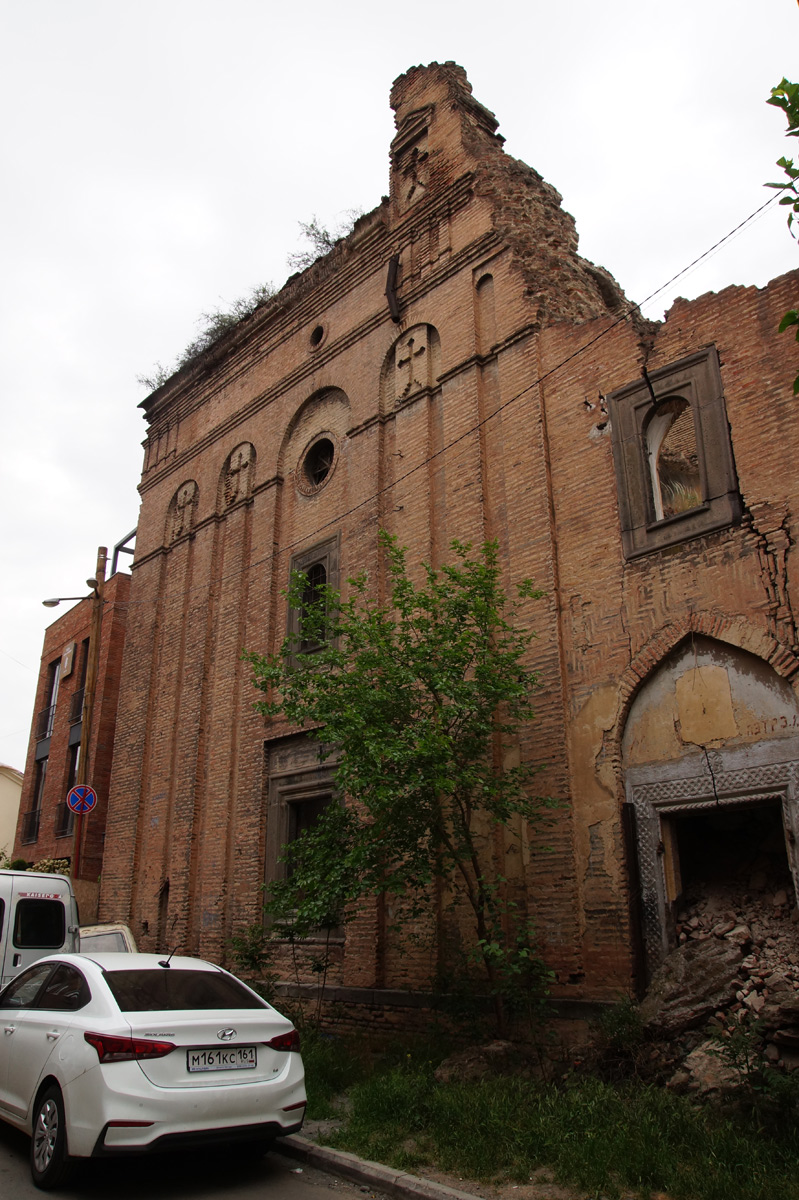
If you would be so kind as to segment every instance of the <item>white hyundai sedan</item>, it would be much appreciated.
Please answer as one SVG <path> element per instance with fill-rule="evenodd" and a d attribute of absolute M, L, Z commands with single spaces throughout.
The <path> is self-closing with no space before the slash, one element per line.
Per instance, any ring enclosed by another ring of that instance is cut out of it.
<path fill-rule="evenodd" d="M 0 1118 L 31 1135 L 31 1175 L 39 1188 L 54 1188 L 65 1181 L 76 1158 L 140 1153 L 217 1144 L 255 1150 L 265 1149 L 276 1136 L 297 1132 L 302 1127 L 306 1098 L 298 1035 L 292 1024 L 249 987 L 219 967 L 198 959 L 137 953 L 59 954 L 40 960 L 17 975 L 0 994 Z"/>

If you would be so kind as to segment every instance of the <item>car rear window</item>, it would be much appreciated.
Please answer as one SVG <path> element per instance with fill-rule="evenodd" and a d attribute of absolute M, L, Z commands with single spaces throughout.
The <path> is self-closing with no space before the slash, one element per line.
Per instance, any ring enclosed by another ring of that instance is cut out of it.
<path fill-rule="evenodd" d="M 106 931 L 101 933 L 86 934 L 81 932 L 80 937 L 81 951 L 85 949 L 89 952 L 126 952 L 128 947 L 123 934 L 118 931 Z"/>
<path fill-rule="evenodd" d="M 231 977 L 213 972 L 170 968 L 105 971 L 105 978 L 121 1012 L 261 1008 L 269 1006 Z"/>

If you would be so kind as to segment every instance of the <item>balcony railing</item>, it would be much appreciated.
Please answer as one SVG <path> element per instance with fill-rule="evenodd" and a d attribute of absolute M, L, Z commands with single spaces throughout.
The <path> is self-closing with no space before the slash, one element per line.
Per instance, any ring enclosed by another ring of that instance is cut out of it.
<path fill-rule="evenodd" d="M 55 837 L 66 837 L 72 835 L 74 824 L 74 813 L 64 801 L 56 806 L 55 815 Z"/>
<path fill-rule="evenodd" d="M 21 841 L 23 844 L 35 842 L 38 837 L 41 810 L 37 808 L 24 813 L 21 837 Z"/>
<path fill-rule="evenodd" d="M 37 716 L 36 723 L 35 736 L 36 740 L 41 740 L 52 735 L 56 705 L 51 705 L 40 711 Z"/>
<path fill-rule="evenodd" d="M 70 702 L 69 715 L 69 723 L 74 724 L 82 720 L 82 716 L 85 691 L 85 687 L 82 687 L 72 695 Z"/>

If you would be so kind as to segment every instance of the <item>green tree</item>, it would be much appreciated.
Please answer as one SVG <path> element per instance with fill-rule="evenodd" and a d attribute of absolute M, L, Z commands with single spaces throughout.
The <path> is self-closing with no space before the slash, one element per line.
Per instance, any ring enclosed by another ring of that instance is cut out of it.
<path fill-rule="evenodd" d="M 345 923 L 360 896 L 387 892 L 403 898 L 399 908 L 408 922 L 430 908 L 431 891 L 439 880 L 457 912 L 468 914 L 473 936 L 469 957 L 483 967 L 500 1029 L 506 1020 L 503 999 L 511 987 L 544 977 L 527 916 L 510 894 L 495 846 L 498 825 L 517 838 L 523 822 L 537 822 L 548 802 L 532 797 L 533 768 L 526 764 L 507 766 L 504 750 L 533 716 L 532 700 L 539 680 L 528 662 L 533 633 L 518 627 L 517 609 L 503 591 L 496 545 L 490 542 L 474 553 L 469 545 L 452 542 L 455 561 L 437 570 L 424 563 L 421 585 L 410 579 L 404 553 L 395 539 L 383 533 L 380 540 L 386 568 L 388 600 L 380 602 L 365 574 L 350 580 L 347 598 L 330 587 L 310 589 L 304 574 L 292 577 L 288 602 L 301 612 L 300 628 L 273 657 L 247 653 L 256 685 L 266 696 L 256 706 L 267 716 L 283 716 L 319 740 L 322 757 L 334 756 L 336 789 L 348 802 L 329 805 L 312 828 L 285 848 L 286 878 L 271 885 L 266 909 L 282 919 L 290 914 L 294 934 Z M 541 597 L 527 580 L 518 589 L 519 599 Z"/>
<path fill-rule="evenodd" d="M 772 89 L 767 103 L 780 108 L 785 112 L 788 124 L 786 136 L 795 138 L 799 137 L 799 84 L 793 83 L 783 78 L 780 84 Z M 792 236 L 796 236 L 792 227 L 795 217 L 799 216 L 799 167 L 794 165 L 794 160 L 783 156 L 777 162 L 787 176 L 787 180 L 767 184 L 767 186 L 781 190 L 784 194 L 780 200 L 780 204 L 789 208 L 787 223 Z M 791 327 L 796 327 L 796 340 L 799 341 L 799 310 L 794 309 L 787 312 L 782 319 L 779 327 L 780 333 Z M 794 395 L 799 394 L 799 374 L 793 384 Z"/>

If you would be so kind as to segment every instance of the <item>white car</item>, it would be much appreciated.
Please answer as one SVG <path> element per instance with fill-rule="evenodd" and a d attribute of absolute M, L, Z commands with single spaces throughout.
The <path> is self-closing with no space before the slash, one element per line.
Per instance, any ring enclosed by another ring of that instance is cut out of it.
<path fill-rule="evenodd" d="M 57 954 L 41 959 L 18 974 L 0 994 L 0 1118 L 31 1135 L 31 1175 L 38 1188 L 54 1188 L 65 1181 L 76 1158 L 139 1153 L 217 1144 L 255 1151 L 265 1149 L 275 1137 L 299 1131 L 304 1118 L 306 1098 L 298 1035 L 292 1024 L 251 989 L 225 970 L 198 959 L 137 953 Z"/>

